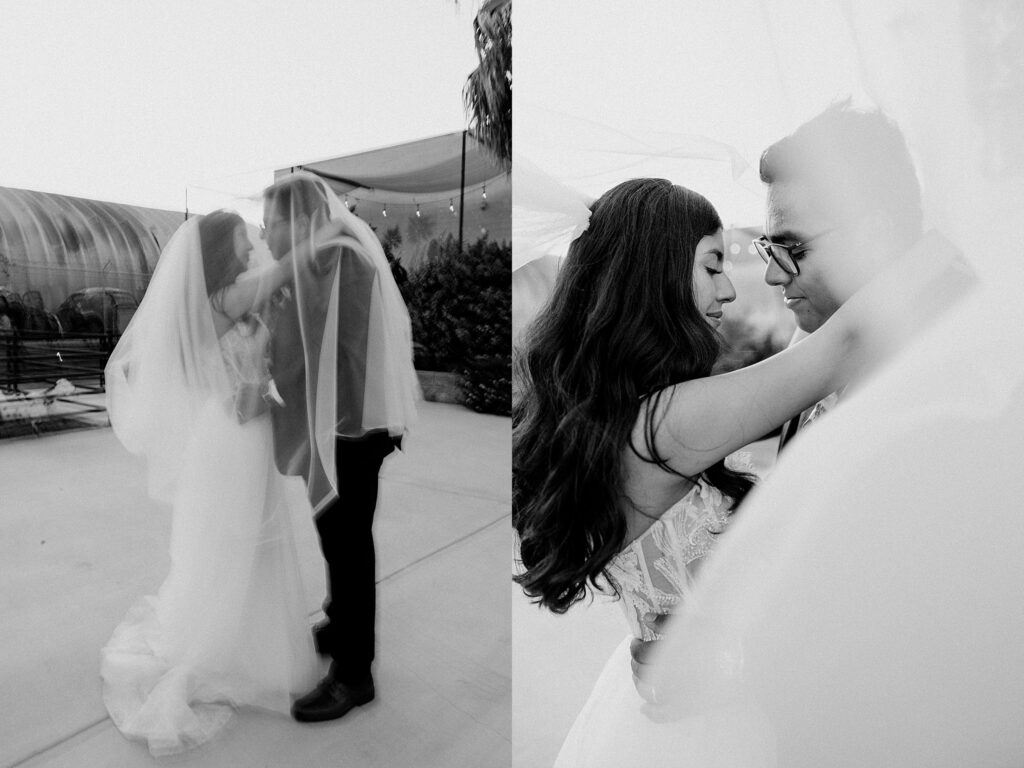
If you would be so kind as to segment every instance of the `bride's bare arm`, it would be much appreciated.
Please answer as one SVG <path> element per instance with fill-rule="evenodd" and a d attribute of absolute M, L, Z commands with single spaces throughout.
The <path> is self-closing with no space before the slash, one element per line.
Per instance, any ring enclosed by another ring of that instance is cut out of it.
<path fill-rule="evenodd" d="M 265 266 L 242 273 L 233 283 L 222 290 L 219 307 L 225 315 L 234 320 L 244 315 L 263 303 L 280 287 L 291 279 L 293 272 L 294 250 L 281 259 Z"/>
<path fill-rule="evenodd" d="M 659 401 L 659 412 L 654 414 L 656 448 L 675 470 L 690 476 L 696 475 L 734 451 L 758 438 L 842 386 L 856 368 L 859 355 L 853 354 L 857 345 L 857 335 L 846 317 L 838 312 L 816 332 L 788 349 L 752 366 L 726 374 L 688 381 L 671 387 Z M 636 444 L 643 445 L 642 433 L 636 436 Z"/>
<path fill-rule="evenodd" d="M 944 256 L 926 240 L 843 304 L 821 328 L 782 352 L 752 366 L 734 372 L 680 383 L 670 388 L 671 397 L 661 397 L 654 420 L 656 447 L 674 469 L 693 477 L 737 449 L 752 442 L 879 363 L 915 324 L 910 296 L 916 291 L 922 291 L 952 263 L 953 252 Z M 643 445 L 643 412 L 633 438 L 636 445 Z"/>
<path fill-rule="evenodd" d="M 313 249 L 308 239 L 298 244 L 282 258 L 270 264 L 244 272 L 230 285 L 223 289 L 219 307 L 223 313 L 232 319 L 236 319 L 263 305 L 277 289 L 291 280 L 296 266 L 303 269 L 315 268 L 316 262 Z M 314 233 L 313 242 L 321 245 L 332 240 L 345 241 L 349 239 L 338 236 L 343 226 L 340 222 L 330 221 Z"/>

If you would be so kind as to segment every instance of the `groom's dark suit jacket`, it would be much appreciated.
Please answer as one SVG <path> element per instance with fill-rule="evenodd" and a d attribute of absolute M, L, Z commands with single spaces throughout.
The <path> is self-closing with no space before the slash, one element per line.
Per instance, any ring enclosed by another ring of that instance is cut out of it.
<path fill-rule="evenodd" d="M 316 259 L 317 266 L 310 275 L 300 270 L 301 285 L 292 287 L 280 297 L 271 340 L 271 372 L 285 406 L 273 408 L 275 455 L 279 471 L 287 475 L 301 475 L 307 479 L 310 453 L 307 419 L 307 380 L 317 382 L 318 355 L 313 355 L 309 361 L 309 372 L 300 327 L 300 310 L 307 333 L 305 349 L 317 352 L 320 348 L 334 270 L 338 270 L 339 282 L 338 338 L 336 374 L 337 432 L 350 436 L 360 431 L 366 375 L 366 353 L 372 292 L 376 271 L 368 258 L 351 249 L 334 245 L 318 250 Z"/>
<path fill-rule="evenodd" d="M 300 270 L 290 294 L 282 300 L 271 338 L 271 372 L 286 406 L 272 409 L 276 460 L 281 473 L 303 475 L 312 500 L 326 490 L 324 474 L 315 466 L 312 478 L 309 474 L 310 446 L 306 416 L 309 400 L 306 381 L 317 382 L 318 354 L 308 360 L 303 348 L 319 352 L 335 269 L 338 276 L 338 336 L 335 392 L 337 416 L 334 466 L 326 469 L 336 473 L 338 496 L 320 510 L 315 519 L 328 576 L 328 593 L 324 605 L 328 628 L 319 637 L 319 647 L 333 659 L 332 676 L 351 685 L 370 676 L 375 644 L 375 558 L 372 525 L 378 494 L 379 472 L 384 459 L 395 447 L 385 431 L 362 435 L 363 401 L 367 378 L 367 342 L 378 275 L 370 258 L 354 250 L 329 243 L 316 256 L 317 270 Z M 305 346 L 300 331 L 300 312 L 306 333 Z"/>

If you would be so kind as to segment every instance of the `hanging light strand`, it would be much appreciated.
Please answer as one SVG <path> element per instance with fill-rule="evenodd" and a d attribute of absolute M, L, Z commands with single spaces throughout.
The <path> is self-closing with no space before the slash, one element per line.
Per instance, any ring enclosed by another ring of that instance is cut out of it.
<path fill-rule="evenodd" d="M 444 197 L 422 199 L 418 197 L 411 202 L 395 201 L 384 202 L 369 197 L 361 198 L 350 192 L 345 192 L 344 197 L 344 203 L 350 211 L 355 212 L 359 202 L 369 203 L 373 206 L 380 205 L 381 217 L 388 218 L 392 217 L 388 211 L 388 207 L 415 206 L 415 215 L 420 218 L 427 214 L 436 203 L 442 203 Z M 467 195 L 478 189 L 481 196 L 480 210 L 487 210 L 489 203 L 486 187 L 486 182 L 467 187 L 465 191 Z M 454 197 L 448 196 L 448 210 L 451 215 L 458 215 L 458 208 L 454 203 Z"/>

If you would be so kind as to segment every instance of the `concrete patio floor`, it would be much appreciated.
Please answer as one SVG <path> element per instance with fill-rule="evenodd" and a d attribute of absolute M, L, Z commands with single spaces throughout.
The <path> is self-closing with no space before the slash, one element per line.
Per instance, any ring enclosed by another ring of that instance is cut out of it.
<path fill-rule="evenodd" d="M 240 711 L 217 739 L 200 749 L 157 761 L 142 744 L 125 740 L 108 718 L 100 696 L 99 651 L 134 599 L 156 591 L 168 570 L 169 510 L 147 498 L 143 462 L 125 452 L 107 427 L 0 441 L 0 647 L 0 766 L 148 766 L 159 764 L 198 766 L 442 766 L 507 767 L 511 764 L 510 445 L 510 419 L 476 414 L 460 406 L 423 403 L 420 423 L 403 452 L 386 460 L 375 527 L 378 555 L 377 700 L 334 723 L 304 726 L 284 717 L 251 710 Z M 309 594 L 309 614 L 315 620 L 324 591 L 323 567 L 312 520 L 301 516 L 295 526 Z M 301 497 L 301 481 L 288 489 Z"/>

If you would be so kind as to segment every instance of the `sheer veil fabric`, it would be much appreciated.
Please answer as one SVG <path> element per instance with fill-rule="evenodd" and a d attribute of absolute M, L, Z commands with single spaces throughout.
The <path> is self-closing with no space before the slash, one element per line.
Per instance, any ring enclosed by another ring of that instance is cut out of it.
<path fill-rule="evenodd" d="M 1024 12 L 1014 3 L 888 3 L 858 0 L 830 7 L 848 24 L 866 90 L 903 127 L 920 169 L 927 222 L 961 247 L 980 277 L 980 285 L 783 455 L 771 477 L 749 498 L 701 575 L 690 603 L 674 618 L 659 656 L 655 687 L 674 694 L 676 706 L 647 710 L 669 736 L 641 758 L 679 766 L 713 764 L 699 757 L 714 738 L 721 764 L 738 766 L 1017 765 L 1024 761 L 1024 695 L 1021 691 L 1024 578 L 1019 562 L 1024 526 L 1015 510 L 1024 491 L 1019 464 L 1024 452 L 1024 362 L 1021 247 L 1016 229 L 1024 193 L 1024 71 L 1020 57 Z M 694 722 L 711 717 L 728 724 L 694 738 Z M 768 15 L 793 12 L 797 3 L 771 2 Z M 775 48 L 788 49 L 782 28 Z"/>
<path fill-rule="evenodd" d="M 585 230 L 589 222 L 592 198 L 554 179 L 521 155 L 516 155 L 513 165 L 515 236 L 513 243 L 513 272 L 536 260 L 552 254 L 563 255 L 569 244 Z"/>
<path fill-rule="evenodd" d="M 266 191 L 266 205 L 274 218 L 289 218 L 291 241 L 285 245 L 297 253 L 293 297 L 286 291 L 277 297 L 273 373 L 284 397 L 285 408 L 274 409 L 279 469 L 286 474 L 296 474 L 305 477 L 314 514 L 337 496 L 334 457 L 334 438 L 358 439 L 373 431 L 384 431 L 398 439 L 416 422 L 416 404 L 422 396 L 414 366 L 410 318 L 380 243 L 370 226 L 350 212 L 323 180 L 307 172 L 296 172 L 282 178 Z M 286 193 L 283 207 L 275 203 L 283 188 L 299 183 L 315 189 L 315 206 L 323 206 L 311 219 L 302 195 Z M 307 226 L 314 231 L 327 224 L 328 238 L 317 236 L 315 246 L 305 236 Z M 286 351 L 291 343 L 302 350 L 301 356 Z"/>
<path fill-rule="evenodd" d="M 150 496 L 167 504 L 173 500 L 186 448 L 201 409 L 209 398 L 226 400 L 233 395 L 232 384 L 224 367 L 206 290 L 199 239 L 198 219 L 194 218 L 182 225 L 167 243 L 141 305 L 109 359 L 105 372 L 108 416 L 115 435 L 130 452 L 146 457 Z"/>
<path fill-rule="evenodd" d="M 306 596 L 293 535 L 293 514 L 274 463 L 274 442 L 270 419 L 266 413 L 241 421 L 234 399 L 242 384 L 258 383 L 266 370 L 267 328 L 254 320 L 240 320 L 218 338 L 205 282 L 197 218 L 182 225 L 163 251 L 147 294 L 107 365 L 108 410 L 114 432 L 127 449 L 146 458 L 150 494 L 171 509 L 170 571 L 156 594 L 138 599 L 100 653 L 104 702 L 116 726 L 128 737 L 146 741 L 153 755 L 171 754 L 195 747 L 215 736 L 238 706 L 257 706 L 287 714 L 293 697 L 315 684 L 319 670 L 308 626 Z"/>
<path fill-rule="evenodd" d="M 537 260 L 549 256 L 564 256 L 570 243 L 587 229 L 590 216 L 590 206 L 596 198 L 577 189 L 575 184 L 555 177 L 521 154 L 516 154 L 513 163 L 515 237 L 513 243 L 513 272 Z M 751 168 L 733 146 L 702 136 L 656 132 L 634 137 L 605 129 L 598 131 L 599 140 L 604 140 L 604 151 L 587 157 L 594 175 L 622 180 L 652 174 L 671 178 L 694 166 L 721 166 L 728 169 L 727 175 L 739 189 L 749 192 L 760 185 Z"/>

